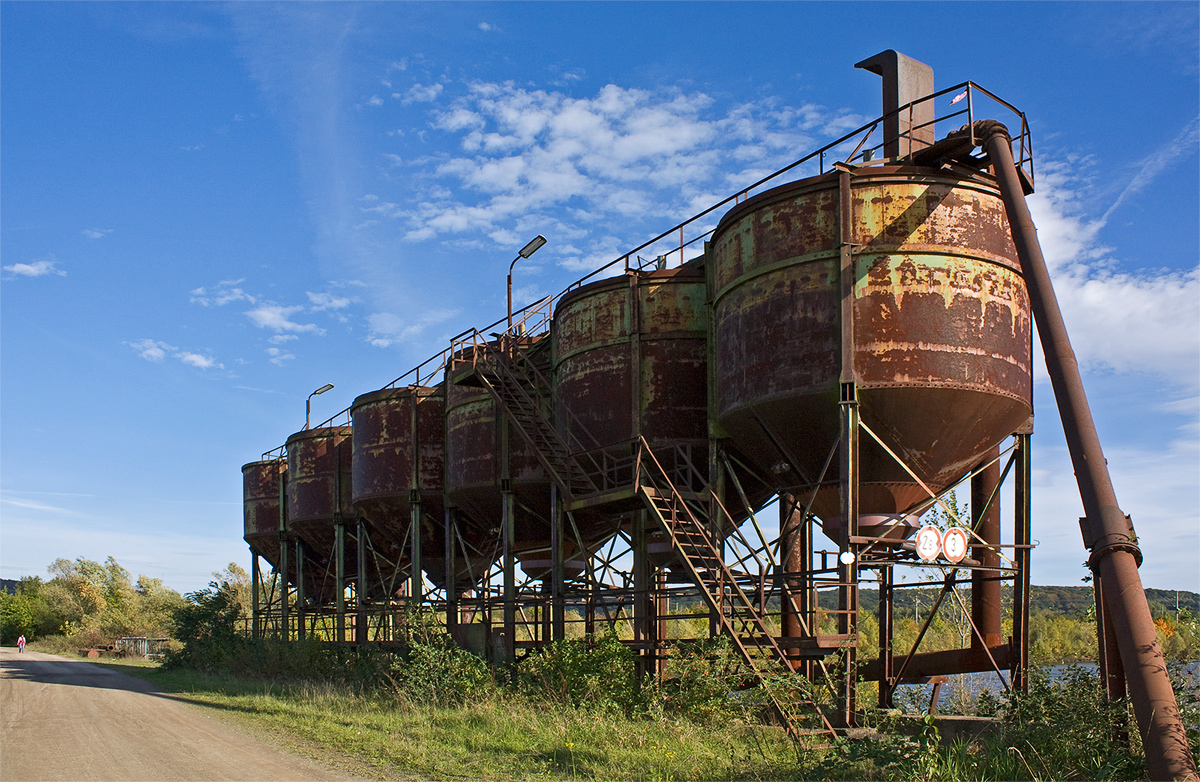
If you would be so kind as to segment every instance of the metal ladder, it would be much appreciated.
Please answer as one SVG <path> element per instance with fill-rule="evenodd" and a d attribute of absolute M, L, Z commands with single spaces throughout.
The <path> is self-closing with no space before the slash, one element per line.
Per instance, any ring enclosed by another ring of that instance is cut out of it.
<path fill-rule="evenodd" d="M 836 737 L 836 732 L 816 701 L 806 693 L 783 695 L 773 683 L 771 677 L 781 664 L 790 672 L 790 664 L 764 617 L 757 609 L 725 562 L 721 551 L 713 537 L 709 513 L 700 509 L 701 503 L 688 503 L 688 494 L 698 498 L 698 493 L 678 489 L 644 438 L 639 438 L 638 489 L 647 509 L 671 541 L 674 552 L 684 564 L 710 610 L 719 618 L 722 632 L 728 636 L 735 649 L 761 683 L 773 710 L 791 736 L 820 735 Z M 751 647 L 767 651 L 766 657 L 752 654 Z M 801 727 L 805 722 L 814 723 L 820 727 Z"/>

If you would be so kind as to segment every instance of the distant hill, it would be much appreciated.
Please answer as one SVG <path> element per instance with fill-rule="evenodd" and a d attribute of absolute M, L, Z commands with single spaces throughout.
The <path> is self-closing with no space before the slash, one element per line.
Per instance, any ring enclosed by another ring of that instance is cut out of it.
<path fill-rule="evenodd" d="M 16 594 L 18 588 L 20 583 L 19 580 L 4 579 L 0 579 L 0 592 L 11 594 Z"/>
<path fill-rule="evenodd" d="M 1094 603 L 1094 589 L 1090 586 L 1056 586 L 1035 585 L 1031 586 L 1030 611 L 1049 611 L 1056 614 L 1078 617 L 1086 615 Z M 1176 613 L 1176 600 L 1180 608 L 1185 608 L 1200 616 L 1200 593 L 1182 590 L 1145 589 L 1152 614 Z M 897 608 L 911 610 L 919 599 L 922 606 L 929 606 L 936 598 L 940 586 L 902 588 L 895 591 L 895 604 Z M 878 605 L 878 591 L 871 589 L 862 589 L 860 595 L 860 605 L 865 610 L 874 612 Z M 969 583 L 961 583 L 958 588 L 965 598 L 969 593 Z M 1012 590 L 1005 588 L 1005 603 L 1010 600 Z"/>

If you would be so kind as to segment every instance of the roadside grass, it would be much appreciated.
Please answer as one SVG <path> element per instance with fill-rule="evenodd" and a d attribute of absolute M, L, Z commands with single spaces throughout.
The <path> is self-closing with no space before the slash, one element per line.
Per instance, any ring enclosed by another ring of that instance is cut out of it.
<path fill-rule="evenodd" d="M 384 779 L 449 779 L 773 780 L 810 777 L 829 751 L 799 754 L 780 729 L 737 720 L 707 726 L 688 721 L 630 719 L 606 709 L 566 708 L 502 691 L 455 706 L 435 706 L 402 699 L 359 694 L 346 685 L 249 681 L 221 675 L 128 666 L 122 661 L 105 665 L 148 680 L 163 691 L 234 716 L 251 716 L 255 727 L 327 750 L 326 760 L 349 762 Z"/>

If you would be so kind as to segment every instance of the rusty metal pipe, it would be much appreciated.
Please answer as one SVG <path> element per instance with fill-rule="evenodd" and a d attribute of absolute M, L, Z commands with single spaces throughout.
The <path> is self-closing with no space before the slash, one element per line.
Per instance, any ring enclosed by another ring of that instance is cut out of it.
<path fill-rule="evenodd" d="M 1091 550 L 1090 563 L 1101 572 L 1104 601 L 1111 617 L 1145 751 L 1148 776 L 1154 780 L 1197 780 L 1198 776 L 1138 572 L 1141 556 L 1131 522 L 1119 507 L 1078 368 L 1012 156 L 1010 135 L 1002 123 L 986 120 L 975 124 L 974 130 L 992 161 L 1026 283 L 1086 516 L 1081 522 L 1086 546 Z"/>

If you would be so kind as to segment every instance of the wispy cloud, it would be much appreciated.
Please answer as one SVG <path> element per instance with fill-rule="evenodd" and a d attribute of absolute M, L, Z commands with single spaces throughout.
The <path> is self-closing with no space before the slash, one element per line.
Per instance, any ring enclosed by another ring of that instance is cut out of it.
<path fill-rule="evenodd" d="M 201 370 L 214 369 L 223 369 L 224 365 L 216 360 L 211 354 L 184 350 L 163 341 L 148 338 L 124 343 L 136 350 L 140 357 L 150 362 L 159 363 L 170 357 Z"/>
<path fill-rule="evenodd" d="M 747 184 L 746 170 L 773 170 L 794 158 L 795 150 L 813 147 L 814 140 L 857 125 L 862 117 L 812 104 L 795 107 L 768 100 L 722 107 L 715 99 L 701 92 L 639 90 L 609 84 L 590 98 L 576 98 L 561 92 L 523 89 L 512 83 L 475 82 L 469 85 L 466 94 L 432 111 L 432 126 L 456 139 L 461 155 L 437 161 L 431 184 L 415 204 L 378 211 L 411 223 L 405 238 L 415 242 L 456 234 L 490 234 L 531 217 L 544 219 L 551 210 L 573 209 L 577 224 L 596 229 L 621 221 L 627 236 L 631 220 L 676 218 L 698 198 Z M 595 239 L 584 249 L 590 255 L 598 251 Z"/>
<path fill-rule="evenodd" d="M 438 83 L 427 85 L 416 84 L 409 88 L 406 92 L 399 96 L 403 104 L 410 104 L 416 102 L 431 102 L 437 99 L 444 89 L 443 85 Z"/>
<path fill-rule="evenodd" d="M 295 354 L 285 352 L 281 349 L 272 347 L 266 350 L 270 362 L 278 366 L 283 366 L 286 361 L 296 358 Z"/>
<path fill-rule="evenodd" d="M 237 286 L 245 280 L 243 279 L 221 281 L 211 292 L 204 287 L 193 289 L 190 293 L 190 302 L 205 306 L 221 306 L 238 301 L 245 301 L 250 304 L 256 303 L 256 298 Z"/>
<path fill-rule="evenodd" d="M 247 317 L 259 328 L 269 329 L 281 333 L 311 333 L 323 335 L 325 330 L 312 323 L 299 323 L 291 319 L 293 315 L 304 310 L 303 306 L 295 305 L 289 306 L 267 303 L 246 312 Z"/>
<path fill-rule="evenodd" d="M 461 310 L 455 309 L 435 309 L 427 312 L 415 318 L 398 316 L 392 313 L 375 313 L 368 318 L 369 331 L 367 342 L 373 346 L 383 348 L 401 344 L 418 336 L 428 328 L 446 321 L 458 315 Z"/>
<path fill-rule="evenodd" d="M 114 229 L 87 228 L 81 231 L 81 234 L 86 237 L 93 239 L 101 239 L 114 232 Z"/>
<path fill-rule="evenodd" d="M 50 257 L 28 263 L 17 263 L 2 267 L 6 271 L 16 276 L 37 277 L 51 275 L 66 276 L 67 272 L 56 267 L 56 259 Z"/>
<path fill-rule="evenodd" d="M 311 303 L 310 311 L 337 310 L 343 309 L 351 305 L 351 299 L 344 297 L 340 297 L 324 292 L 319 293 L 305 292 Z"/>
<path fill-rule="evenodd" d="M 1080 191 L 1086 186 L 1073 167 L 1043 160 L 1036 193 L 1028 201 L 1076 355 L 1084 368 L 1140 373 L 1165 379 L 1190 394 L 1200 385 L 1200 269 L 1169 271 L 1148 269 L 1122 270 L 1119 258 L 1101 241 L 1105 217 L 1089 221 L 1080 204 Z M 1156 157 L 1150 156 L 1141 171 L 1154 171 Z M 1035 361 L 1035 371 L 1044 379 L 1044 362 Z"/>
<path fill-rule="evenodd" d="M 1139 166 L 1137 173 L 1115 201 L 1104 214 L 1101 219 L 1104 223 L 1128 198 L 1140 192 L 1171 164 L 1179 160 L 1194 155 L 1200 138 L 1200 116 L 1191 122 L 1172 140 L 1143 160 Z"/>

